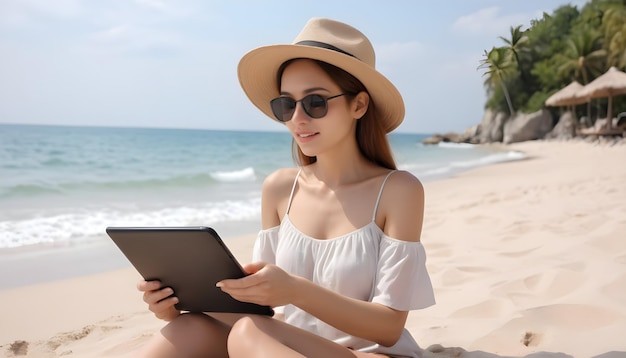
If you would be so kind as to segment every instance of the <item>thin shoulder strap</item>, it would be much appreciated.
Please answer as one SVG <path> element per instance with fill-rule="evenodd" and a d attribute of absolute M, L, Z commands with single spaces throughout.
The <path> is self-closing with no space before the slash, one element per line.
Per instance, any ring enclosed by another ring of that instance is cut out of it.
<path fill-rule="evenodd" d="M 377 210 L 379 205 L 380 200 L 382 195 L 385 184 L 388 179 L 396 170 L 393 170 L 388 173 L 383 181 L 379 191 L 377 199 L 375 205 L 372 218 L 372 221 L 375 221 L 376 219 Z"/>
<path fill-rule="evenodd" d="M 289 212 L 293 197 L 297 183 L 299 176 L 302 170 L 301 168 L 300 168 L 296 176 L 295 176 L 291 191 L 289 199 L 288 204 L 285 215 L 287 215 Z"/>

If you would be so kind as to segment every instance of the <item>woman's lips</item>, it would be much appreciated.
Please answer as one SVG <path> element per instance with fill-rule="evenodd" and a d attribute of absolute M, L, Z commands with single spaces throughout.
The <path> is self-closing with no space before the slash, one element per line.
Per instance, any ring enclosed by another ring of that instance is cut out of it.
<path fill-rule="evenodd" d="M 318 132 L 297 132 L 296 135 L 298 142 L 302 143 L 306 143 L 310 141 L 320 133 Z"/>

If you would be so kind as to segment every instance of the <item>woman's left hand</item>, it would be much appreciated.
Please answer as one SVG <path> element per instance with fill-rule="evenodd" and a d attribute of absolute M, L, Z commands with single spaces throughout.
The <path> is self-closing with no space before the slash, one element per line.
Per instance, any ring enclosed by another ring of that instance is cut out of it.
<path fill-rule="evenodd" d="M 249 264 L 244 266 L 244 270 L 250 274 L 244 278 L 223 280 L 215 284 L 238 301 L 247 302 L 273 307 L 285 305 L 291 303 L 293 299 L 293 294 L 297 291 L 293 288 L 296 283 L 296 278 L 275 265 L 262 262 Z"/>

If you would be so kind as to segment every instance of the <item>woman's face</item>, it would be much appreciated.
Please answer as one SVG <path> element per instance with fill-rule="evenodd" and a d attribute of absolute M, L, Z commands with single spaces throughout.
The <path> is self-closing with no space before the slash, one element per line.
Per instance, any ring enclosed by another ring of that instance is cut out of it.
<path fill-rule="evenodd" d="M 285 123 L 301 150 L 307 156 L 316 157 L 330 151 L 338 150 L 341 146 L 355 141 L 356 118 L 348 97 L 343 95 L 327 101 L 327 114 L 321 118 L 311 118 L 304 112 L 301 101 L 297 103 L 291 120 Z M 326 98 L 342 94 L 341 88 L 333 82 L 329 75 L 318 66 L 314 61 L 303 59 L 294 61 L 285 68 L 281 81 L 281 96 L 291 98 L 297 101 L 311 94 L 316 94 Z"/>

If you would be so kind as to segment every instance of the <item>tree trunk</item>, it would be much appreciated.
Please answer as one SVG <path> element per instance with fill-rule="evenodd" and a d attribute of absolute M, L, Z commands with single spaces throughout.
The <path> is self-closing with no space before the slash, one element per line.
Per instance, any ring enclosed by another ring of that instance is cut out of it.
<path fill-rule="evenodd" d="M 501 83 L 506 100 L 510 111 L 510 116 L 512 116 L 514 115 L 514 111 L 511 99 L 507 89 L 503 81 L 501 81 Z"/>

